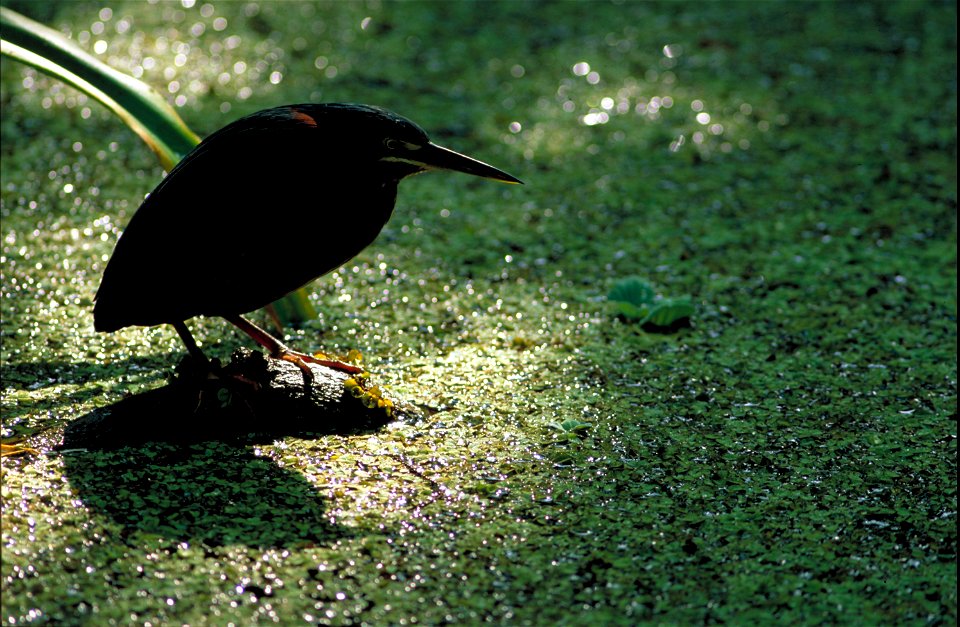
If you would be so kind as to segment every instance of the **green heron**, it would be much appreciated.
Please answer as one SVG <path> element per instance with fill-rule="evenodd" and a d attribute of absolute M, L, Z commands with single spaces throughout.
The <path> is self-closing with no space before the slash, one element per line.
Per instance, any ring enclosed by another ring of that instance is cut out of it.
<path fill-rule="evenodd" d="M 400 180 L 433 169 L 457 171 L 507 183 L 521 183 L 518 179 L 485 163 L 431 143 L 425 131 L 412 122 L 383 108 L 354 104 L 296 104 L 261 111 L 236 121 L 209 136 L 184 158 L 142 203 L 119 239 L 102 277 L 94 308 L 95 330 L 108 332 L 129 326 L 172 324 L 193 356 L 207 363 L 184 321 L 197 315 L 222 317 L 238 327 L 276 357 L 296 363 L 309 379 L 308 361 L 351 371 L 357 369 L 339 362 L 295 352 L 241 315 L 263 307 L 350 260 L 374 240 L 392 213 Z"/>

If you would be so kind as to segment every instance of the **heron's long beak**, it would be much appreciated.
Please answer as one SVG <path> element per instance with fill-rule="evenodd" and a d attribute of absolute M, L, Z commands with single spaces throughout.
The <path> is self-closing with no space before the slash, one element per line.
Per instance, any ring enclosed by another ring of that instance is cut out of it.
<path fill-rule="evenodd" d="M 422 166 L 427 169 L 441 169 L 465 173 L 497 181 L 513 184 L 524 184 L 520 180 L 507 173 L 480 161 L 435 144 L 430 143 L 408 154 L 405 160 Z"/>

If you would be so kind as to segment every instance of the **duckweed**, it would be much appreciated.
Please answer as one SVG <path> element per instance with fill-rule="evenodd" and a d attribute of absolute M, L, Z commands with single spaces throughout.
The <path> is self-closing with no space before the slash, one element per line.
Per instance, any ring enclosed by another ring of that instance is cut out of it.
<path fill-rule="evenodd" d="M 9 624 L 640 624 L 956 624 L 956 79 L 956 3 L 914 2 L 713 4 L 617 3 L 183 2 L 5 3 L 59 29 L 112 65 L 159 88 L 201 135 L 249 112 L 288 101 L 356 101 L 380 104 L 418 121 L 440 142 L 502 166 L 528 183 L 506 188 L 464 178 L 425 175 L 402 184 L 394 218 L 373 246 L 309 288 L 320 317 L 286 333 L 289 345 L 341 354 L 357 348 L 389 398 L 423 408 L 420 419 L 399 420 L 378 431 L 244 443 L 148 444 L 105 452 L 54 449 L 66 423 L 99 407 L 164 384 L 182 352 L 174 331 L 164 327 L 95 334 L 90 311 L 100 273 L 124 224 L 162 175 L 151 154 L 122 124 L 80 94 L 9 60 L 1 61 L 0 312 L 3 436 L 35 451 L 2 459 L 2 620 Z M 640 275 L 667 294 L 689 295 L 696 311 L 689 327 L 654 334 L 618 318 L 604 297 L 618 281 Z M 191 322 L 206 351 L 224 358 L 246 341 L 213 319 Z M 290 236 L 319 247 L 330 234 L 304 233 L 291 223 Z M 386 399 L 354 380 L 373 403 Z"/>

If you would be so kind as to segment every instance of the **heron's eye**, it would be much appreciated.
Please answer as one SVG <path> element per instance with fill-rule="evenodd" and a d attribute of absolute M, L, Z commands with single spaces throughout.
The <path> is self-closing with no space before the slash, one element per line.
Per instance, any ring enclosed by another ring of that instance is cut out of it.
<path fill-rule="evenodd" d="M 410 151 L 417 150 L 421 148 L 419 145 L 391 138 L 384 139 L 384 146 L 391 151 L 398 151 L 405 150 Z"/>

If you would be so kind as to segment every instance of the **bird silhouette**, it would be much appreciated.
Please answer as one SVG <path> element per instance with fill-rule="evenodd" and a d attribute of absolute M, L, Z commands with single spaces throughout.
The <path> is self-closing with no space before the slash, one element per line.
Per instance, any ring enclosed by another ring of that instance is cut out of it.
<path fill-rule="evenodd" d="M 276 357 L 297 363 L 309 378 L 308 361 L 355 372 L 355 366 L 294 351 L 241 315 L 263 307 L 349 261 L 375 239 L 393 212 L 399 181 L 426 170 L 450 170 L 508 183 L 520 183 L 519 179 L 489 165 L 432 143 L 423 129 L 395 113 L 367 104 L 289 104 L 257 112 L 236 121 L 210 135 L 178 163 L 141 205 L 121 235 L 104 272 L 94 305 L 95 330 L 109 332 L 130 326 L 173 325 L 193 356 L 207 363 L 184 321 L 197 316 L 220 316 L 237 326 Z"/>

